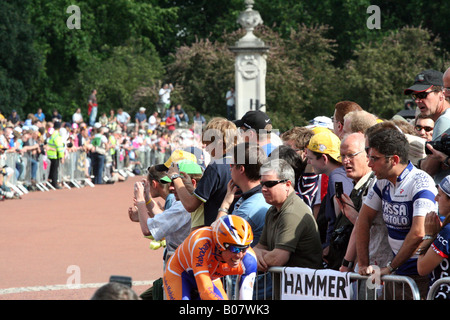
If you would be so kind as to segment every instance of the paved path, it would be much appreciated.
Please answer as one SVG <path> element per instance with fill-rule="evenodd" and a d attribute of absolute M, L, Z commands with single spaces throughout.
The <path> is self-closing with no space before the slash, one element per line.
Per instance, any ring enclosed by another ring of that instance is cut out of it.
<path fill-rule="evenodd" d="M 21 200 L 9 200 L 0 202 L 0 300 L 84 300 L 89 299 L 97 288 L 108 281 L 111 275 L 121 275 L 133 277 L 133 289 L 139 294 L 146 290 L 154 280 L 162 276 L 162 249 L 154 251 L 149 249 L 149 241 L 141 236 L 139 224 L 129 221 L 127 210 L 132 203 L 133 183 L 142 178 L 130 177 L 127 181 L 108 185 L 98 185 L 93 188 L 89 187 L 58 190 L 47 192 L 34 192 L 24 195 Z M 69 289 L 66 284 L 72 285 L 76 289 Z"/>

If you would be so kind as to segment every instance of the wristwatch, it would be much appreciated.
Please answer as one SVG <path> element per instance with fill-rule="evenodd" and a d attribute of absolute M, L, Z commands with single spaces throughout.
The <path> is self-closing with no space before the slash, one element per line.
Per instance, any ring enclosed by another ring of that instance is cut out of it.
<path fill-rule="evenodd" d="M 349 261 L 344 258 L 343 259 L 341 264 L 343 264 L 341 265 L 350 269 L 353 268 L 354 264 L 354 262 L 353 261 Z"/>
<path fill-rule="evenodd" d="M 176 179 L 181 177 L 181 175 L 179 174 L 173 174 L 170 178 L 172 181 Z"/>
<path fill-rule="evenodd" d="M 448 157 L 443 161 L 444 166 L 448 168 L 449 166 L 450 168 L 450 165 L 448 161 L 449 161 L 450 157 L 450 156 L 446 156 Z"/>
<path fill-rule="evenodd" d="M 397 268 L 393 268 L 391 265 L 391 261 L 390 260 L 387 264 L 387 268 L 389 269 L 390 273 L 394 273 L 398 268 L 397 266 Z"/>

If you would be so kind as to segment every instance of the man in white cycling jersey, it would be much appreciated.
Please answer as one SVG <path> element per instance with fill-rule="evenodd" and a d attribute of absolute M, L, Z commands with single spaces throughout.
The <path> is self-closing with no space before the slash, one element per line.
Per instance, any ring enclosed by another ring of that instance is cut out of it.
<path fill-rule="evenodd" d="M 417 270 L 417 257 L 416 252 L 425 234 L 424 229 L 424 223 L 425 215 L 430 211 L 436 211 L 435 196 L 437 192 L 434 181 L 430 175 L 414 166 L 408 159 L 409 144 L 405 136 L 400 130 L 384 128 L 368 136 L 368 149 L 369 165 L 377 177 L 377 181 L 368 194 L 361 209 L 356 223 L 357 245 L 357 252 L 360 274 L 365 275 L 372 274 L 376 267 L 369 265 L 368 248 L 370 229 L 372 222 L 378 211 L 382 211 L 384 220 L 388 230 L 388 239 L 395 257 L 384 266 L 380 266 L 380 276 L 394 273 L 411 277 L 416 282 L 423 297 L 425 297 L 428 285 L 428 278 L 419 276 Z M 402 289 L 396 290 L 396 294 L 402 293 Z M 393 293 L 387 289 L 388 294 Z"/>

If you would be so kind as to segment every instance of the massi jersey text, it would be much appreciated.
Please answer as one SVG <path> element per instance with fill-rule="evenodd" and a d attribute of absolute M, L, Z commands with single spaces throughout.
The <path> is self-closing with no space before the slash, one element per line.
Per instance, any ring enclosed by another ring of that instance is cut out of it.
<path fill-rule="evenodd" d="M 431 211 L 437 211 L 435 197 L 437 190 L 433 179 L 425 172 L 416 168 L 410 161 L 407 166 L 399 176 L 396 181 L 395 185 L 386 179 L 378 180 L 368 194 L 364 202 L 368 206 L 373 209 L 378 211 L 382 211 L 384 220 L 388 230 L 389 243 L 394 254 L 396 255 L 400 249 L 412 225 L 413 218 L 417 216 L 424 216 Z M 415 256 L 410 259 L 398 269 L 397 274 L 417 274 L 417 257 Z"/>

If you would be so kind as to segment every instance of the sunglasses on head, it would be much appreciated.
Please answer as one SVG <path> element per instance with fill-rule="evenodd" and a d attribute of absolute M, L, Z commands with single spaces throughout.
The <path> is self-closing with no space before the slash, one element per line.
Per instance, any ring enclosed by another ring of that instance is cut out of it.
<path fill-rule="evenodd" d="M 288 179 L 284 179 L 282 180 L 275 180 L 261 181 L 260 183 L 262 187 L 264 187 L 271 188 L 280 183 L 284 183 L 288 181 Z"/>
<path fill-rule="evenodd" d="M 245 253 L 249 246 L 245 246 L 233 245 L 226 243 L 224 245 L 226 249 L 233 253 L 237 254 L 241 252 L 243 252 Z"/>
<path fill-rule="evenodd" d="M 427 132 L 429 132 L 433 130 L 434 128 L 429 126 L 425 126 L 417 125 L 415 126 L 415 130 L 420 131 L 423 129 L 424 130 Z"/>

